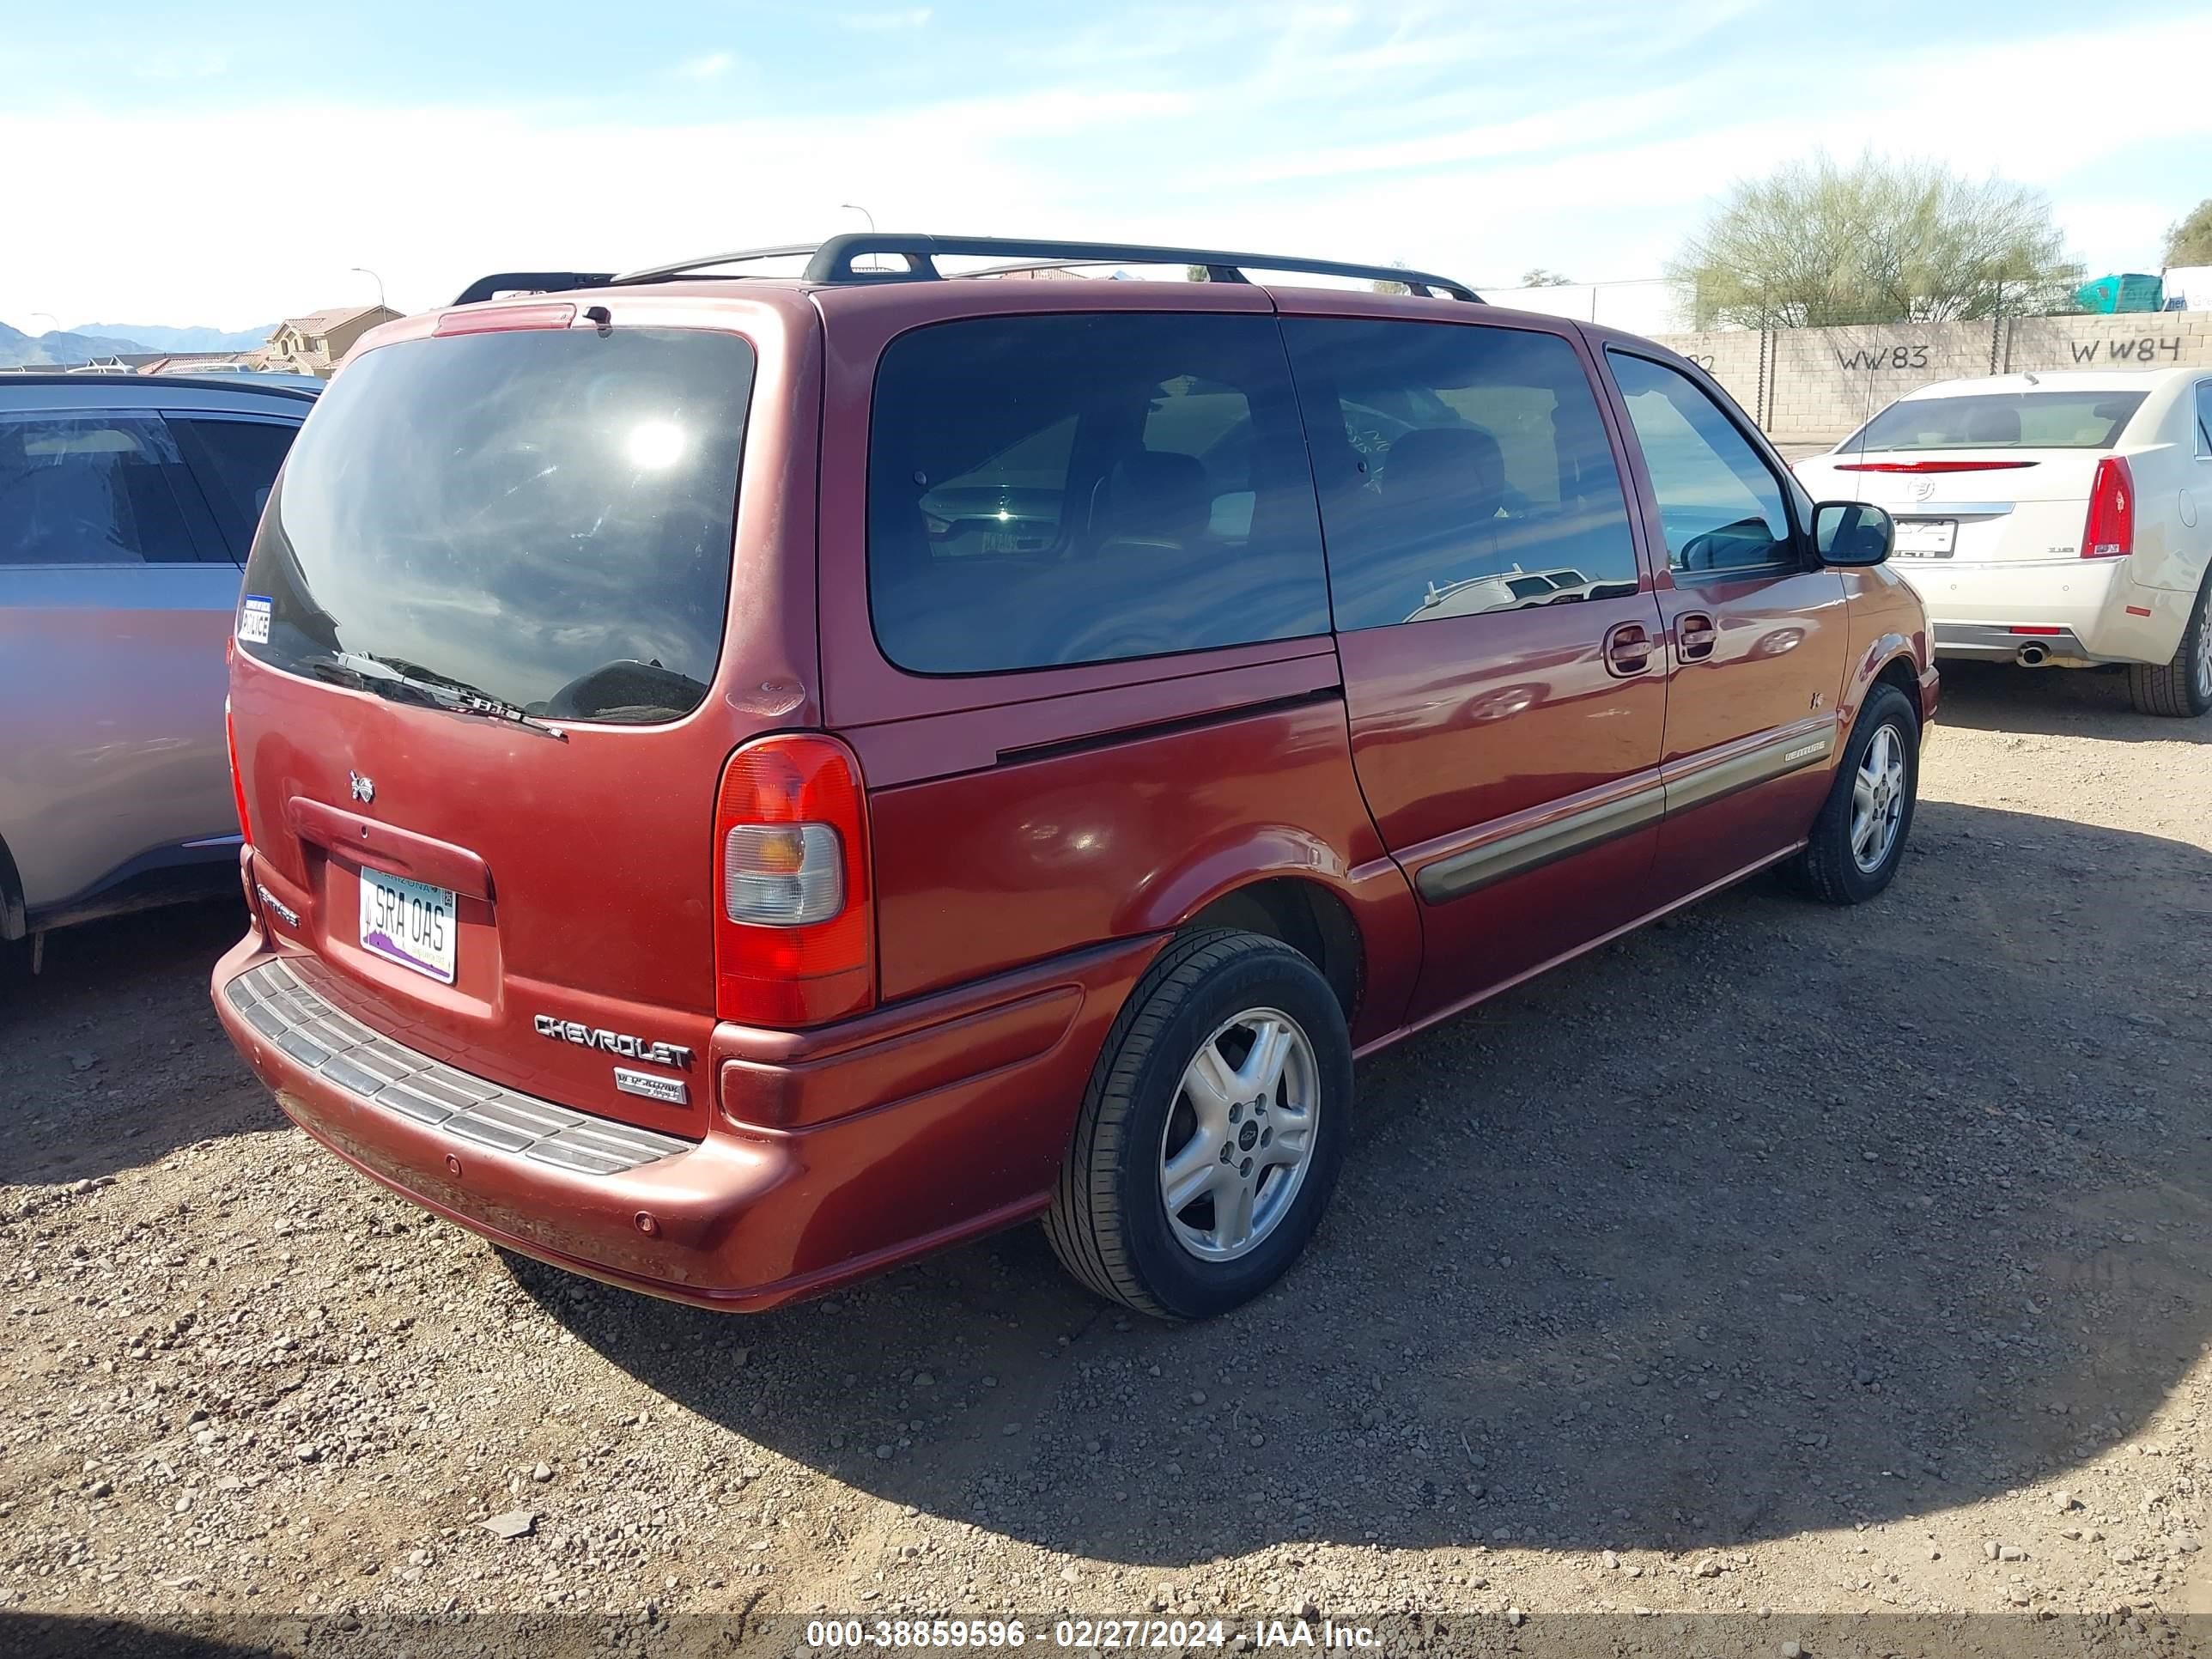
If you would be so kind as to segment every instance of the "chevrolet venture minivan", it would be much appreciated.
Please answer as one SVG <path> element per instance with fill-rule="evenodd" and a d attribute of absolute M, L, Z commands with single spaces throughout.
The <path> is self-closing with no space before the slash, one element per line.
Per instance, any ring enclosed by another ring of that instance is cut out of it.
<path fill-rule="evenodd" d="M 761 1310 L 1034 1216 L 1084 1284 L 1148 1314 L 1194 1318 L 1234 1306 L 1284 1273 L 1313 1232 L 1346 1157 L 1356 1059 L 1768 865 L 1838 904 L 1881 892 L 1903 855 L 1937 681 L 1921 605 L 1885 564 L 1893 527 L 1880 507 L 1814 502 L 1712 380 L 1653 343 L 1570 320 L 1492 308 L 1448 279 L 1393 269 L 1191 250 L 866 234 L 805 249 L 803 276 L 754 276 L 766 255 L 728 255 L 627 276 L 514 274 L 364 337 L 307 420 L 258 528 L 235 622 L 229 717 L 251 929 L 213 976 L 224 1025 L 300 1127 L 364 1172 L 503 1246 L 613 1284 L 716 1309 Z M 1005 278 L 1008 264 L 1203 266 L 1206 283 Z M 1402 284 L 1394 294 L 1311 285 L 1312 275 Z"/>

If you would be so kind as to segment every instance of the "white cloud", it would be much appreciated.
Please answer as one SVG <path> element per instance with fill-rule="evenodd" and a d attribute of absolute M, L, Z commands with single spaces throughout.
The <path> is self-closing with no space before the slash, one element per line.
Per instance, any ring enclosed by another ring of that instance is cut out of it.
<path fill-rule="evenodd" d="M 678 78 L 701 82 L 714 81 L 725 76 L 736 65 L 735 55 L 726 51 L 718 51 L 690 58 L 678 64 L 673 72 Z"/>
<path fill-rule="evenodd" d="M 825 125 L 763 118 L 679 126 L 580 123 L 562 116 L 511 112 L 305 106 L 185 115 L 21 115 L 0 112 L 0 154 L 70 156 L 69 168 L 27 168 L 11 186 L 10 210 L 22 222 L 67 226 L 67 234 L 17 240 L 0 266 L 0 320 L 34 312 L 240 327 L 357 298 L 356 264 L 374 267 L 403 309 L 439 306 L 485 271 L 517 269 L 624 269 L 718 248 L 819 238 L 850 226 L 835 205 L 861 188 L 883 223 L 973 225 L 987 204 L 991 229 L 1039 223 L 1050 198 L 1006 157 L 1008 134 L 930 114 L 855 117 Z M 247 244 L 191 192 L 152 192 L 128 215 L 86 212 L 82 179 L 131 176 L 154 155 L 183 176 L 250 180 L 250 211 L 278 214 L 285 232 Z M 325 199 L 332 176 L 347 178 L 342 212 L 290 214 L 288 205 Z M 270 144 L 272 131 L 298 135 L 302 142 Z"/>
<path fill-rule="evenodd" d="M 1593 68 L 1578 101 L 1545 98 L 1512 79 L 1542 25 L 1470 26 L 1465 11 L 1400 14 L 1368 30 L 1337 14 L 1287 7 L 1244 18 L 1251 51 L 1228 51 L 1222 8 L 1159 14 L 1176 56 L 1153 58 L 1143 27 L 1084 33 L 1101 61 L 1028 57 L 1010 94 L 965 76 L 956 98 L 898 109 L 875 101 L 828 124 L 771 115 L 687 125 L 580 119 L 573 110 L 417 108 L 300 102 L 173 114 L 80 101 L 42 113 L 0 106 L 0 154 L 70 158 L 69 167 L 25 166 L 10 180 L 12 218 L 61 233 L 15 240 L 0 266 L 0 318 L 23 325 L 32 312 L 241 326 L 356 297 L 356 264 L 381 271 L 395 305 L 440 305 L 483 271 L 529 267 L 623 269 L 718 247 L 815 240 L 851 225 L 837 203 L 864 200 L 882 225 L 1249 246 L 1411 264 L 1494 283 L 1540 264 L 1588 280 L 1648 276 L 1729 183 L 1822 145 L 1845 157 L 1869 146 L 2045 185 L 2080 254 L 2100 270 L 2137 265 L 2174 212 L 2130 169 L 2124 199 L 2102 184 L 2124 158 L 2186 153 L 2212 133 L 2212 103 L 2196 86 L 2212 52 L 2212 17 L 2150 21 L 1982 48 L 1967 77 L 1952 50 L 1892 46 L 1828 66 L 1833 96 L 1735 96 L 1795 84 L 1789 52 L 1713 61 L 1698 79 Z M 189 192 L 152 192 L 124 216 L 86 211 L 82 179 L 138 175 L 150 155 L 179 177 L 236 180 L 284 229 L 242 252 L 233 228 Z M 2065 85 L 2087 60 L 2132 64 L 2128 122 L 2059 122 L 2018 87 Z M 1411 98 L 1398 92 L 1425 41 L 1453 67 Z M 1674 44 L 1737 2 L 1711 0 L 1668 24 Z M 703 82 L 744 69 L 733 54 L 713 52 L 684 66 Z M 346 179 L 338 212 L 290 211 L 327 197 L 331 178 Z M 1218 77 L 1177 66 L 1219 62 Z"/>
<path fill-rule="evenodd" d="M 1476 125 L 1382 143 L 1318 145 L 1231 165 L 1217 176 L 1224 183 L 1255 184 L 1406 171 L 1449 164 L 1587 148 L 1595 142 L 1622 141 L 1664 124 L 1692 94 L 1691 88 L 1675 87 L 1567 105 L 1508 121 Z"/>
<path fill-rule="evenodd" d="M 1640 94 L 1556 114 L 1364 147 L 1331 144 L 1335 130 L 1317 121 L 1300 148 L 1275 154 L 1259 147 L 1231 155 L 1221 172 L 1238 170 L 1254 185 L 1285 176 L 1298 182 L 1294 200 L 1277 190 L 1224 191 L 1220 173 L 1203 174 L 1203 200 L 1162 191 L 1152 224 L 1158 237 L 1197 235 L 1217 245 L 1261 239 L 1302 252 L 1392 258 L 1496 285 L 1533 264 L 1614 280 L 1654 275 L 1706 206 L 1738 179 L 1822 146 L 1840 157 L 1865 150 L 1935 158 L 1971 175 L 1991 171 L 2032 185 L 2078 177 L 2085 197 L 2121 158 L 2212 136 L 2212 100 L 2203 97 L 2199 64 L 2212 59 L 2212 18 L 2161 21 L 2016 41 L 1978 54 L 1974 88 L 1961 85 L 1955 52 L 1932 47 L 1884 56 L 1882 75 L 1869 79 L 1838 64 L 1833 82 L 1850 96 L 1813 102 L 1802 112 L 1712 122 L 1729 101 L 1700 94 L 1699 84 L 1674 82 L 1643 104 Z M 2137 64 L 2127 124 L 2054 123 L 2042 100 L 2019 96 L 2012 88 L 2065 83 L 2077 64 L 2093 58 Z M 2059 191 L 2059 222 L 2077 251 L 2101 270 L 2141 238 L 2118 208 L 2085 214 L 2077 224 Z M 1636 123 L 1616 123 L 1606 113 L 1606 103 L 1639 102 Z M 1341 160 L 1373 164 L 1370 172 L 1340 171 Z"/>
<path fill-rule="evenodd" d="M 890 33 L 922 28 L 929 23 L 933 15 L 932 9 L 925 6 L 896 9 L 887 9 L 841 14 L 836 18 L 839 27 L 854 33 Z"/>
<path fill-rule="evenodd" d="M 2092 277 L 2118 270 L 2158 272 L 2163 258 L 2166 233 L 2171 223 L 2181 216 L 2172 204 L 2131 196 L 2117 197 L 2103 193 L 2060 196 L 2054 203 L 2055 216 L 2067 231 L 2075 253 L 2087 261 Z"/>

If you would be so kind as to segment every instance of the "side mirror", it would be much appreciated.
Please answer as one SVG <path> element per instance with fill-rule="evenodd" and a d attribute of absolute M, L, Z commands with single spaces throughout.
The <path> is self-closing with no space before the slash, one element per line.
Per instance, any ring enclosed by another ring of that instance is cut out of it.
<path fill-rule="evenodd" d="M 1889 559 L 1894 544 L 1895 523 L 1887 510 L 1875 504 L 1856 501 L 1830 501 L 1815 505 L 1813 522 L 1815 554 L 1823 566 L 1855 568 L 1876 566 Z"/>

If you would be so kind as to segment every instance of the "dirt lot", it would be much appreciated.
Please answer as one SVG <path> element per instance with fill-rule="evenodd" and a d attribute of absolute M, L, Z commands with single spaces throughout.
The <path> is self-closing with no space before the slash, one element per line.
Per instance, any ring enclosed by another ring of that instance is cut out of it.
<path fill-rule="evenodd" d="M 1213 1326 L 1170 1329 L 1103 1310 L 1061 1276 L 1034 1229 L 949 1255 L 833 1299 L 748 1322 L 690 1313 L 514 1261 L 357 1178 L 289 1129 L 217 1032 L 204 981 L 234 915 L 177 912 L 55 938 L 41 978 L 0 977 L 0 1648 L 55 1646 L 113 1618 L 142 1632 L 199 1624 L 243 1647 L 342 1651 L 415 1614 L 415 1651 L 544 1647 L 547 1629 L 673 1652 L 735 1644 L 738 1613 L 787 1646 L 799 1627 L 769 1615 L 1193 1614 L 1390 1618 L 1402 1644 L 1526 1645 L 1579 1618 L 1596 1650 L 1732 1631 L 1730 1652 L 1922 1651 L 1939 1630 L 2010 1652 L 2039 1632 L 2118 1650 L 2179 1652 L 2206 1635 L 2212 1578 L 2197 1544 L 2212 1516 L 2212 726 L 2137 719 L 2111 678 L 1956 671 L 1927 765 L 1912 854 L 1890 896 L 1857 912 L 1822 910 L 1755 883 L 1500 1000 L 1364 1067 L 1359 1140 L 1317 1247 L 1275 1294 Z"/>

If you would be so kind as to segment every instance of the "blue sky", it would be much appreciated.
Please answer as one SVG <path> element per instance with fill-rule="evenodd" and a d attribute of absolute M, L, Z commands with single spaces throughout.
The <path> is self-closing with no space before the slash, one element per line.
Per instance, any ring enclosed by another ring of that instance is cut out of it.
<path fill-rule="evenodd" d="M 30 6 L 17 0 L 0 42 L 0 146 L 10 158 L 9 255 L 0 262 L 0 320 L 241 325 L 375 295 L 368 265 L 403 308 L 436 305 L 485 269 L 629 264 L 860 227 L 859 202 L 885 228 L 1199 241 L 1421 264 L 1498 287 L 1541 264 L 1586 281 L 1651 276 L 1729 181 L 1821 146 L 1935 157 L 1975 175 L 1996 171 L 2046 191 L 2077 254 L 2094 270 L 2155 267 L 2164 227 L 2212 189 L 2212 12 L 2200 4 L 1808 4 L 1801 0 L 1556 0 L 1551 4 L 1037 3 L 951 0 L 921 5 L 742 0 L 336 6 L 313 0 Z"/>

